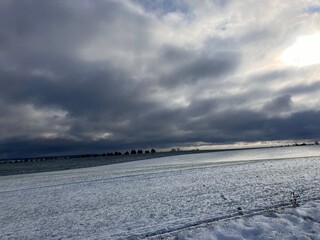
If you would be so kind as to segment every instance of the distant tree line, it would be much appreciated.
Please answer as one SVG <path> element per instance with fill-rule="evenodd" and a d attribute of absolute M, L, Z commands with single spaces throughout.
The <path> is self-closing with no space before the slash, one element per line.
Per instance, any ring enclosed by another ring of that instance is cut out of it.
<path fill-rule="evenodd" d="M 117 152 L 113 152 L 103 153 L 102 156 L 115 156 L 128 155 L 145 154 L 156 153 L 156 150 L 155 149 L 147 150 L 144 151 L 140 149 L 139 150 L 133 149 L 132 150 L 124 152 L 125 153 Z"/>
<path fill-rule="evenodd" d="M 294 143 L 293 146 L 302 146 L 315 145 L 319 145 L 319 142 L 317 141 L 315 141 L 314 144 L 312 143 L 307 144 L 309 143 L 299 143 L 301 144 L 298 143 Z"/>
<path fill-rule="evenodd" d="M 70 155 L 45 157 L 25 158 L 15 159 L 11 159 L 0 161 L 0 163 L 21 163 L 34 162 L 50 160 L 66 159 L 79 158 L 99 157 L 117 156 L 126 155 L 152 154 L 157 153 L 155 149 L 148 150 L 144 150 L 144 151 L 140 149 L 138 150 L 132 149 L 131 151 L 127 151 L 123 153 L 117 151 L 99 154 L 90 154 Z"/>
<path fill-rule="evenodd" d="M 144 151 L 140 149 L 138 150 L 133 149 L 129 151 L 126 151 L 123 153 L 115 151 L 116 152 L 111 152 L 99 154 L 86 154 L 74 155 L 54 156 L 41 157 L 27 158 L 11 159 L 0 161 L 0 163 L 20 163 L 35 162 L 49 160 L 68 159 L 75 158 L 79 158 L 100 157 L 116 156 L 127 155 L 131 155 L 148 154 L 152 154 L 157 153 L 155 149 L 148 150 L 144 150 Z M 315 145 L 319 146 L 320 145 L 319 141 L 316 141 L 312 143 L 295 143 L 291 145 L 290 144 L 286 145 L 272 146 L 275 147 L 280 147 L 301 146 Z M 173 148 L 172 147 L 171 152 L 181 151 L 181 149 L 179 148 Z M 195 149 L 198 150 L 200 149 Z"/>

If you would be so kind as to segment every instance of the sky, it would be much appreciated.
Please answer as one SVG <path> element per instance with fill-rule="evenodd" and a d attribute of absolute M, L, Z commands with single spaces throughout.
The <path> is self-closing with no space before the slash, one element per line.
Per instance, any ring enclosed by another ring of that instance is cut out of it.
<path fill-rule="evenodd" d="M 320 0 L 270 0 L 266 1 L 238 0 L 63 0 L 0 0 L 0 158 L 87 153 L 101 153 L 115 150 L 182 147 L 196 147 L 244 142 L 318 140 L 320 136 Z"/>

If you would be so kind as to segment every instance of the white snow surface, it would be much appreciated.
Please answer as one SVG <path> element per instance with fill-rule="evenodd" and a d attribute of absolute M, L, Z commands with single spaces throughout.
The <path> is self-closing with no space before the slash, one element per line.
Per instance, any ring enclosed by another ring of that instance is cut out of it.
<path fill-rule="evenodd" d="M 181 231 L 174 235 L 172 233 L 166 237 L 163 234 L 163 238 L 194 240 L 194 239 L 213 240 L 219 239 L 224 240 L 232 240 L 247 239 L 258 240 L 271 239 L 276 240 L 295 239 L 304 240 L 311 239 L 315 240 L 320 239 L 320 201 L 315 201 L 313 202 L 309 202 L 300 207 L 290 209 L 271 211 L 251 217 L 244 217 L 236 219 L 229 219 L 209 224 L 206 224 Z"/>
<path fill-rule="evenodd" d="M 0 239 L 115 239 L 166 238 L 197 239 L 256 239 L 319 239 L 319 217 L 320 181 L 320 148 L 316 146 L 308 147 L 261 149 L 186 155 L 154 159 L 81 169 L 42 173 L 5 176 L 0 177 Z M 301 207 L 293 209 L 289 208 L 281 212 L 265 214 L 265 209 L 290 205 L 291 190 L 300 195 Z M 277 232 L 287 228 L 287 238 L 278 237 Z M 307 234 L 313 234 L 312 238 Z"/>

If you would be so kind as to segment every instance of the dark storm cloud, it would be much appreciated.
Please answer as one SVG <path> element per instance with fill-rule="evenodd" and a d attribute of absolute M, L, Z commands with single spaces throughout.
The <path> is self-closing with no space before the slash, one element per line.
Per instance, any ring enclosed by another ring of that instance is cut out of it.
<path fill-rule="evenodd" d="M 230 8 L 230 13 L 235 4 L 231 1 L 206 1 L 201 4 L 190 1 L 166 1 L 60 0 L 54 1 L 2 0 L 0 4 L 0 125 L 0 158 L 44 155 L 81 153 L 156 147 L 191 146 L 199 142 L 212 143 L 233 143 L 239 141 L 252 141 L 286 139 L 313 138 L 320 132 L 316 122 L 319 117 L 318 110 L 297 111 L 292 100 L 297 95 L 317 94 L 320 85 L 310 79 L 313 70 L 299 71 L 288 68 L 273 67 L 266 70 L 250 68 L 250 74 L 244 67 L 250 62 L 258 61 L 266 55 L 271 47 L 266 50 L 263 46 L 273 46 L 282 41 L 277 38 L 283 33 L 265 23 L 255 27 L 238 26 L 233 17 L 223 17 L 220 13 Z M 207 13 L 207 9 L 217 9 L 214 15 Z M 308 83 L 301 83 L 305 75 L 309 79 Z M 291 80 L 296 80 L 290 85 L 284 85 Z M 275 88 L 279 83 L 283 84 L 282 88 Z M 261 51 L 256 52 L 257 45 Z M 239 20 L 245 22 L 248 18 Z"/>
<path fill-rule="evenodd" d="M 195 117 L 204 116 L 211 113 L 212 112 L 220 105 L 219 100 L 215 99 L 205 99 L 203 100 L 195 99 L 189 106 L 187 109 L 187 115 L 190 117 Z"/>
<path fill-rule="evenodd" d="M 3 86 L 0 91 L 1 97 L 8 101 L 18 103 L 16 104 L 29 103 L 35 104 L 37 107 L 50 106 L 65 110 L 73 117 L 85 115 L 90 117 L 90 114 L 99 115 L 104 113 L 116 116 L 120 116 L 139 107 L 138 101 L 142 101 L 143 89 L 140 90 L 139 87 L 124 74 L 119 74 L 115 69 L 107 70 L 108 69 L 100 70 L 92 67 L 87 70 L 83 69 L 84 67 L 78 66 L 80 70 L 62 79 L 56 80 L 46 79 L 42 76 L 11 73 L 2 73 L 3 79 Z"/>
<path fill-rule="evenodd" d="M 76 154 L 95 153 L 103 153 L 108 151 L 121 150 L 125 150 L 137 147 L 136 145 L 128 143 L 121 141 L 115 141 L 111 142 L 102 140 L 93 142 L 89 140 L 77 141 L 72 140 L 55 138 L 56 139 L 49 139 L 37 138 L 33 139 L 23 138 L 15 138 L 7 139 L 1 142 L 1 148 L 0 153 L 3 158 L 10 157 L 19 157 L 23 156 L 28 157 L 49 156 L 53 154 L 58 155 Z"/>
<path fill-rule="evenodd" d="M 182 145 L 199 142 L 216 143 L 229 143 L 246 140 L 247 141 L 266 140 L 285 140 L 290 139 L 294 140 L 305 139 L 313 139 L 318 137 L 317 133 L 320 131 L 318 120 L 320 116 L 320 112 L 303 112 L 297 113 L 285 118 L 267 118 L 262 112 L 246 111 L 232 111 L 222 115 L 208 117 L 199 121 L 190 121 L 190 119 L 178 125 L 180 129 L 181 133 L 179 134 L 166 131 L 162 131 L 158 124 L 155 124 L 153 129 L 158 137 L 152 134 L 148 137 L 148 131 L 139 131 L 135 138 L 136 142 L 121 140 L 122 141 L 108 140 L 91 141 L 84 139 L 81 141 L 76 141 L 64 139 L 30 139 L 26 138 L 8 139 L 1 142 L 1 151 L 0 153 L 2 157 L 13 156 L 17 157 L 22 156 L 32 156 L 47 155 L 48 153 L 63 154 L 67 153 L 74 154 L 104 152 L 112 150 L 123 150 L 140 147 L 141 148 L 154 146 L 163 147 L 169 147 L 176 144 Z M 179 115 L 179 113 L 170 112 L 173 115 Z M 149 121 L 158 118 L 150 118 Z M 171 116 L 171 120 L 176 117 Z"/>
<path fill-rule="evenodd" d="M 278 139 L 314 139 L 319 137 L 320 127 L 317 120 L 320 116 L 320 111 L 307 111 L 305 112 L 300 112 L 293 114 L 289 117 L 285 118 L 277 118 L 269 120 L 265 123 L 266 133 L 266 137 L 275 137 Z"/>
<path fill-rule="evenodd" d="M 93 14 L 101 14 L 102 8 L 92 9 L 91 14 L 89 8 L 83 16 L 80 15 L 81 8 L 78 10 L 69 6 L 61 1 L 37 1 L 33 2 L 24 0 L 20 1 L 7 1 L 1 9 L 1 22 L 1 35 L 4 36 L 3 45 L 10 54 L 9 57 L 15 60 L 25 60 L 21 57 L 28 55 L 37 56 L 41 53 L 47 57 L 56 52 L 58 54 L 70 53 L 69 48 L 74 49 L 74 47 L 81 43 L 84 38 L 88 38 L 93 33 L 96 28 L 95 23 L 89 20 Z M 104 10 L 108 10 L 107 17 L 112 13 L 112 8 L 104 7 Z"/>
<path fill-rule="evenodd" d="M 267 83 L 271 83 L 275 81 L 277 81 L 288 78 L 288 77 L 293 75 L 294 74 L 293 71 L 290 71 L 286 69 L 274 69 L 276 70 L 268 71 L 256 74 L 250 78 L 251 83 L 252 82 L 256 82 L 261 83 L 259 82 Z"/>
<path fill-rule="evenodd" d="M 244 137 L 248 141 L 257 141 L 258 139 L 268 141 L 268 140 L 303 139 L 313 139 L 317 137 L 320 129 L 316 119 L 320 116 L 320 112 L 312 111 L 295 113 L 286 117 L 268 117 L 264 112 L 258 111 L 235 111 L 228 111 L 222 114 L 211 114 L 202 119 L 188 122 L 185 126 L 185 131 L 189 129 L 197 132 L 200 139 L 213 143 L 217 141 L 225 143 L 237 141 L 243 141 Z"/>
<path fill-rule="evenodd" d="M 148 23 L 144 17 L 134 13 L 127 8 L 125 8 L 121 2 L 100 0 L 94 2 L 82 0 L 78 1 L 64 1 L 60 0 L 54 1 L 30 1 L 24 0 L 18 1 L 15 0 L 11 1 L 6 1 L 0 9 L 0 46 L 7 65 L 17 67 L 20 71 L 37 68 L 47 68 L 65 74 L 79 66 L 73 62 L 80 61 L 79 56 L 81 52 L 89 45 L 95 43 L 95 38 L 102 38 L 108 45 L 118 41 L 122 44 L 127 44 L 126 39 L 130 37 L 133 39 L 141 40 L 140 44 L 145 45 L 144 38 L 147 42 L 147 36 L 144 29 Z"/>
<path fill-rule="evenodd" d="M 159 50 L 160 60 L 163 62 L 161 63 L 178 64 L 184 63 L 188 61 L 189 61 L 194 58 L 195 53 L 189 50 L 180 48 L 175 46 L 167 45 L 165 46 L 164 46 Z"/>
<path fill-rule="evenodd" d="M 142 138 L 141 143 L 148 136 L 151 142 L 156 142 L 158 146 L 168 147 L 166 139 L 170 139 L 170 143 L 183 144 L 190 142 L 198 142 L 202 141 L 214 143 L 218 142 L 223 143 L 231 143 L 235 141 L 243 141 L 245 135 L 246 141 L 267 140 L 271 140 L 278 139 L 282 140 L 287 139 L 296 139 L 315 138 L 319 129 L 317 122 L 319 116 L 319 112 L 304 112 L 294 114 L 285 118 L 271 117 L 267 117 L 264 112 L 250 111 L 228 111 L 223 114 L 213 114 L 203 115 L 198 119 L 192 118 L 186 113 L 172 111 L 160 116 L 169 117 L 167 121 L 162 121 L 157 118 L 148 118 L 149 120 L 159 120 L 153 125 L 152 121 L 148 123 L 153 127 L 149 128 L 158 134 L 159 138 L 151 138 L 155 135 L 146 136 L 148 132 L 141 131 Z M 162 125 L 164 128 L 157 128 Z M 187 117 L 183 119 L 182 116 Z"/>
<path fill-rule="evenodd" d="M 291 108 L 293 103 L 290 95 L 285 95 L 276 98 L 268 102 L 264 105 L 263 110 L 274 113 L 281 112 L 289 111 Z"/>
<path fill-rule="evenodd" d="M 282 90 L 281 91 L 282 94 L 307 94 L 316 93 L 320 91 L 320 81 L 310 84 L 300 84 L 295 86 L 289 87 L 287 87 Z"/>
<path fill-rule="evenodd" d="M 202 132 L 202 134 L 208 141 L 213 142 L 218 137 L 222 142 L 235 141 L 240 141 L 241 135 L 245 134 L 246 138 L 251 139 L 251 133 L 260 132 L 263 127 L 264 120 L 267 117 L 262 113 L 253 111 L 245 110 L 241 111 L 237 110 L 228 110 L 218 114 L 214 112 L 206 115 L 201 118 L 195 118 L 194 120 L 186 121 L 185 128 L 190 130 Z M 212 140 L 209 140 L 211 136 Z"/>
<path fill-rule="evenodd" d="M 199 81 L 206 80 L 217 80 L 222 77 L 232 73 L 237 67 L 240 61 L 239 53 L 223 51 L 222 52 L 218 52 L 213 56 L 205 56 L 197 57 L 196 55 L 189 61 L 179 66 L 162 79 L 160 84 L 162 84 L 167 87 L 174 87 L 178 86 L 182 84 L 194 84 Z"/>
<path fill-rule="evenodd" d="M 67 113 L 66 123 L 60 120 L 57 124 L 67 124 L 56 128 L 66 127 L 68 130 L 63 134 L 68 137 L 82 139 L 90 133 L 109 132 L 113 134 L 121 124 L 121 131 L 112 135 L 116 137 L 129 126 L 131 120 L 143 110 L 151 107 L 153 103 L 144 99 L 144 94 L 148 89 L 147 84 L 139 84 L 132 80 L 130 74 L 124 68 L 118 69 L 113 62 L 104 61 L 92 63 L 79 59 L 79 51 L 86 42 L 90 42 L 97 33 L 101 24 L 106 30 L 105 34 L 120 34 L 120 30 L 114 27 L 123 21 L 121 13 L 132 23 L 136 22 L 143 28 L 143 19 L 120 4 L 112 1 L 98 1 L 94 3 L 87 1 L 66 2 L 62 1 L 41 1 L 37 2 L 25 1 L 4 1 L 1 8 L 0 21 L 1 26 L 0 30 L 1 42 L 0 60 L 1 86 L 0 90 L 1 112 L 6 113 L 5 120 L 1 121 L 3 129 L 1 139 L 13 139 L 18 142 L 20 136 L 26 145 L 28 141 L 34 142 L 42 132 L 48 132 L 41 126 L 23 122 L 30 121 L 38 116 L 30 117 L 28 112 L 29 106 L 49 116 L 39 116 L 41 122 L 46 121 L 50 130 L 51 113 L 46 111 L 62 111 Z M 61 139 L 57 139 L 57 146 L 60 146 Z M 15 130 L 12 123 L 18 124 Z M 50 139 L 49 143 L 54 144 L 54 140 Z M 15 144 L 17 149 L 20 144 Z M 126 25 L 131 29 L 130 24 Z M 22 124 L 18 123 L 18 118 Z"/>
<path fill-rule="evenodd" d="M 57 109 L 67 112 L 69 129 L 65 134 L 82 139 L 88 138 L 87 133 L 108 132 L 112 133 L 114 138 L 124 137 L 124 141 L 129 140 L 136 136 L 142 128 L 146 130 L 146 125 L 140 117 L 147 109 L 155 108 L 153 101 L 149 101 L 143 97 L 148 87 L 143 87 L 135 83 L 124 74 L 114 74 L 113 70 L 104 70 L 102 71 L 90 69 L 89 73 L 83 70 L 75 74 L 71 78 L 54 81 L 35 76 L 16 76 L 5 75 L 4 87 L 1 90 L 1 97 L 6 103 L 12 107 L 18 106 L 24 104 L 31 104 L 40 109 L 44 109 L 48 108 Z M 25 132 L 32 135 L 29 129 L 22 129 L 21 136 Z M 15 114 L 14 118 L 25 118 Z M 138 120 L 141 120 L 141 127 Z"/>

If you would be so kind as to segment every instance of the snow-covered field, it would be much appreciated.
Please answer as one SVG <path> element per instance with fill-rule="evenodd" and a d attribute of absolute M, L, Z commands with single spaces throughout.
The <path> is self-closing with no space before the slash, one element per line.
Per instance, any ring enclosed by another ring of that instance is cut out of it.
<path fill-rule="evenodd" d="M 288 234 L 300 236 L 298 232 L 312 234 L 316 238 L 319 233 L 319 217 L 320 181 L 320 149 L 317 145 L 308 147 L 280 148 L 210 153 L 178 156 L 81 169 L 32 174 L 4 176 L 0 177 L 0 239 L 124 239 L 174 237 L 197 239 L 238 239 L 260 235 L 259 239 L 277 239 L 277 226 L 284 225 L 283 229 L 288 228 Z M 289 208 L 279 213 L 264 212 L 273 207 L 289 206 L 292 191 L 300 195 L 301 207 L 294 209 Z M 300 230 L 294 231 L 290 224 Z M 314 215 L 310 209 L 314 209 Z"/>
<path fill-rule="evenodd" d="M 168 235 L 167 239 L 186 239 L 190 240 L 197 239 L 211 240 L 220 239 L 246 239 L 257 240 L 266 239 L 279 240 L 292 239 L 305 240 L 309 239 L 316 240 L 320 240 L 320 201 L 311 201 L 298 208 L 281 210 L 269 212 L 265 212 L 262 214 L 251 217 L 245 217 L 234 219 L 229 219 L 211 224 L 206 224 L 192 228 L 183 230 L 173 235 L 172 233 Z"/>

